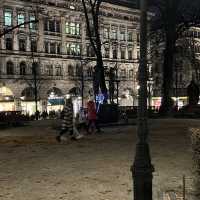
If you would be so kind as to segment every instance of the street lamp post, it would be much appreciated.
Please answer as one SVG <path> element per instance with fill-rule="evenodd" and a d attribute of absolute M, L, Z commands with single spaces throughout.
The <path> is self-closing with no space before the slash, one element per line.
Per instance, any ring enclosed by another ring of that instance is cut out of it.
<path fill-rule="evenodd" d="M 139 95 L 138 118 L 138 130 L 137 128 L 138 140 L 139 140 L 136 146 L 136 152 L 134 162 L 131 168 L 133 178 L 134 200 L 152 200 L 152 182 L 153 174 L 152 176 L 153 168 L 151 163 L 151 159 L 150 155 L 149 146 L 147 139 L 148 134 L 147 113 L 147 0 L 140 0 L 141 11 L 140 20 L 140 57 L 139 74 L 139 78 L 138 76 L 140 86 L 139 91 Z"/>
<path fill-rule="evenodd" d="M 34 62 L 33 61 L 32 68 L 33 73 L 34 85 L 34 93 L 35 107 L 35 111 L 36 119 L 37 121 L 39 116 L 38 115 L 38 93 L 37 88 L 38 90 L 37 85 L 37 78 L 38 64 Z"/>

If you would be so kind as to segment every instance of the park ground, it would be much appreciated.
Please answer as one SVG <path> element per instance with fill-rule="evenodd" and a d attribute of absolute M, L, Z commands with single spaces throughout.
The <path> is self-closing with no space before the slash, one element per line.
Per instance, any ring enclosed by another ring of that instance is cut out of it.
<path fill-rule="evenodd" d="M 0 130 L 0 199 L 5 200 L 114 200 L 133 200 L 132 175 L 130 169 L 134 159 L 135 147 L 137 141 L 136 126 L 115 126 L 103 128 L 103 133 L 99 134 L 88 135 L 84 138 L 78 141 L 70 141 L 60 144 L 56 142 L 55 137 L 58 131 L 55 129 L 57 121 L 48 120 L 44 121 L 33 122 L 24 127 L 6 128 Z M 153 190 L 154 200 L 160 199 L 165 192 L 174 190 L 180 192 L 182 191 L 182 176 L 186 175 L 186 191 L 188 195 L 191 188 L 192 166 L 192 155 L 189 128 L 200 126 L 200 120 L 182 119 L 157 119 L 149 121 L 150 133 L 149 138 L 152 160 L 155 170 L 153 180 Z"/>

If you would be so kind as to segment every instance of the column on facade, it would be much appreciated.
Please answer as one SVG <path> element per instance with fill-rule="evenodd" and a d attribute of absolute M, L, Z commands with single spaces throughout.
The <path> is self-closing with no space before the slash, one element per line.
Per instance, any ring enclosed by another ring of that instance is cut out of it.
<path fill-rule="evenodd" d="M 38 49 L 38 52 L 44 52 L 44 25 L 43 18 L 41 14 L 39 14 L 38 19 L 39 17 L 38 28 L 38 41 L 37 45 Z"/>
<path fill-rule="evenodd" d="M 102 52 L 102 56 L 105 57 L 105 47 L 106 43 L 105 45 L 106 42 L 104 36 L 104 27 L 102 23 L 100 26 L 100 29 L 99 30 L 102 43 L 102 47 L 101 48 Z"/>
<path fill-rule="evenodd" d="M 128 59 L 128 28 L 126 24 L 125 31 L 125 39 L 126 43 L 125 52 L 125 59 Z"/>
<path fill-rule="evenodd" d="M 111 58 L 112 60 L 113 56 L 113 47 L 111 42 L 109 42 L 109 58 Z"/>
<path fill-rule="evenodd" d="M 15 29 L 13 32 L 13 50 L 19 50 L 18 37 L 18 33 L 17 35 L 18 29 Z M 15 7 L 13 10 L 13 26 L 17 26 L 17 11 Z"/>
<path fill-rule="evenodd" d="M 85 21 L 83 22 L 84 21 L 80 22 L 81 26 L 81 41 L 82 45 L 81 43 L 82 49 L 81 50 L 81 54 L 83 57 L 87 55 L 87 51 L 86 36 L 86 25 Z M 85 18 L 84 17 L 84 16 L 80 15 L 80 20 Z"/>
<path fill-rule="evenodd" d="M 61 35 L 62 33 L 61 38 L 61 54 L 66 54 L 66 47 L 65 49 L 66 45 L 65 43 L 66 41 L 66 34 L 65 36 L 66 32 L 65 29 L 66 31 L 66 21 L 64 16 L 61 16 Z"/>
<path fill-rule="evenodd" d="M 29 24 L 26 24 L 25 28 L 26 32 L 26 51 L 31 51 L 30 35 L 29 32 Z M 29 20 L 29 11 L 27 11 L 26 14 L 26 20 Z"/>
<path fill-rule="evenodd" d="M 133 46 L 134 44 L 133 49 L 133 58 L 134 60 L 137 59 L 137 30 L 135 29 L 133 33 Z"/>
<path fill-rule="evenodd" d="M 121 59 L 121 48 L 120 43 L 117 43 L 117 59 Z"/>
<path fill-rule="evenodd" d="M 121 42 L 120 33 L 120 25 L 118 25 L 117 28 L 117 34 L 118 48 L 118 57 L 117 55 L 118 59 L 121 59 L 121 47 L 120 40 Z"/>
<path fill-rule="evenodd" d="M 4 18 L 4 12 L 2 7 L 0 7 L 0 30 L 3 30 Z M 4 38 L 5 37 L 1 37 L 0 40 L 0 49 L 5 49 Z"/>

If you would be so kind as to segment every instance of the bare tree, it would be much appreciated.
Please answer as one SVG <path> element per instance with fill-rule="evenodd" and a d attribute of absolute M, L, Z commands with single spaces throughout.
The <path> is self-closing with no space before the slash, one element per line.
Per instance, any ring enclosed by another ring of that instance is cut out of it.
<path fill-rule="evenodd" d="M 102 45 L 99 30 L 100 25 L 99 22 L 100 8 L 102 1 L 103 0 L 82 0 L 83 9 L 84 11 L 88 34 L 91 45 L 95 53 L 96 57 L 96 65 L 94 75 L 94 91 L 95 95 L 99 93 L 99 88 L 103 94 L 107 96 L 107 89 L 105 81 L 104 67 L 103 63 L 102 54 Z"/>

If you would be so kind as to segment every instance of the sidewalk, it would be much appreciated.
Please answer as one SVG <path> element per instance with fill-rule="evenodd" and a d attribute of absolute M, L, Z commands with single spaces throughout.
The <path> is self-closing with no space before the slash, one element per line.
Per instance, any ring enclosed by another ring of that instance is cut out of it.
<path fill-rule="evenodd" d="M 52 119 L 50 120 L 42 120 L 26 122 L 24 126 L 14 127 L 5 127 L 0 129 L 0 144 L 22 144 L 41 143 L 45 143 L 56 144 L 57 142 L 55 138 L 59 132 L 61 120 L 56 120 Z M 130 123 L 118 122 L 117 123 L 101 124 L 100 127 L 105 128 L 126 126 L 135 125 L 135 123 L 134 122 Z"/>
<path fill-rule="evenodd" d="M 87 136 L 83 139 L 78 141 L 71 141 L 66 144 L 60 144 L 55 141 L 55 137 L 57 133 L 56 129 L 50 128 L 59 125 L 51 121 L 43 122 L 40 121 L 24 127 L 12 128 L 0 130 L 0 138 L 3 139 L 11 137 L 12 139 L 18 137 L 22 139 L 14 144 L 0 144 L 0 186 L 1 190 L 0 195 L 0 199 L 7 200 L 37 200 L 57 200 L 61 199 L 70 200 L 131 200 L 133 195 L 132 176 L 130 171 L 130 167 L 133 163 L 137 138 L 136 126 L 105 127 L 102 134 L 96 134 Z M 190 139 L 188 134 L 188 128 L 193 127 L 199 127 L 199 120 L 162 119 L 164 120 L 150 120 L 149 124 L 150 130 L 149 138 L 152 163 L 155 167 L 155 171 L 153 174 L 153 190 L 154 200 L 163 200 L 158 197 L 168 191 L 182 192 L 182 175 L 184 174 L 187 178 L 192 176 L 192 153 L 190 150 Z M 189 182 L 186 178 L 186 193 L 188 196 L 189 188 Z M 30 144 L 26 144 L 29 140 Z"/>
<path fill-rule="evenodd" d="M 54 120 L 40 120 L 38 121 L 33 121 L 27 122 L 24 126 L 14 127 L 5 127 L 1 129 L 0 130 L 0 143 L 19 143 L 23 144 L 38 143 L 56 143 L 55 137 L 58 132 L 52 128 L 55 126 L 56 121 Z"/>

